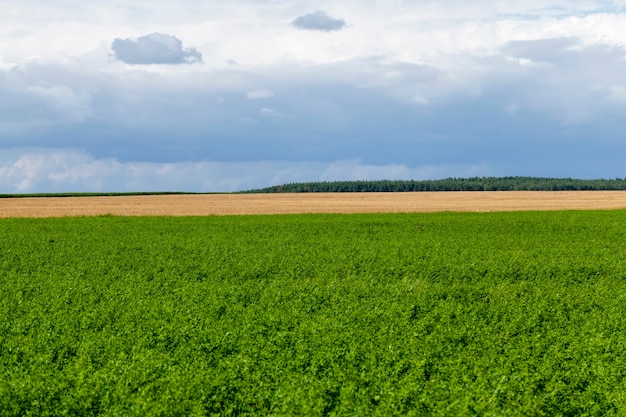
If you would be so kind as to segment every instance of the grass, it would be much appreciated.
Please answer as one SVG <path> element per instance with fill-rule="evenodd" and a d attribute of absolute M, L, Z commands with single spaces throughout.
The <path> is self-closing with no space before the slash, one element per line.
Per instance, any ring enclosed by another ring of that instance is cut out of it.
<path fill-rule="evenodd" d="M 623 331 L 626 325 L 626 211 L 562 211 L 553 212 L 197 217 L 114 217 L 0 220 L 0 410 L 0 415 L 240 415 L 622 415 L 626 409 L 626 336 Z"/>

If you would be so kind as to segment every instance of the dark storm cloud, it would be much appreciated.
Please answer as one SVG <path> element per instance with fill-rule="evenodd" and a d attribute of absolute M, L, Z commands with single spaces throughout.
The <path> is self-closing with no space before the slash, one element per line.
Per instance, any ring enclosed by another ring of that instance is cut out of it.
<path fill-rule="evenodd" d="M 334 18 L 321 11 L 317 11 L 317 12 L 306 14 L 295 19 L 292 23 L 293 26 L 299 29 L 322 31 L 327 32 L 340 30 L 347 25 L 344 20 Z"/>
<path fill-rule="evenodd" d="M 119 60 L 129 64 L 185 64 L 198 62 L 202 62 L 202 55 L 194 48 L 183 48 L 182 41 L 174 36 L 160 33 L 154 33 L 137 38 L 137 40 L 116 38 L 112 44 L 113 55 Z"/>

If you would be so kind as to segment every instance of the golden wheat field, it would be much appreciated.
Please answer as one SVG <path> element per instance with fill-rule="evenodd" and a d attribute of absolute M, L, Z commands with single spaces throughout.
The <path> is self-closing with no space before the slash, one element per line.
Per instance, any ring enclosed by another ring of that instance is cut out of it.
<path fill-rule="evenodd" d="M 210 194 L 135 196 L 6 198 L 0 199 L 0 218 L 15 217 L 46 217 L 111 215 L 130 216 L 185 216 L 318 213 L 373 213 L 450 211 L 471 212 L 537 210 L 568 210 L 619 209 L 626 208 L 626 191 L 569 191 L 561 192 L 527 191 L 506 191 L 502 192 L 421 192 L 399 193 L 319 193 L 283 194 Z"/>

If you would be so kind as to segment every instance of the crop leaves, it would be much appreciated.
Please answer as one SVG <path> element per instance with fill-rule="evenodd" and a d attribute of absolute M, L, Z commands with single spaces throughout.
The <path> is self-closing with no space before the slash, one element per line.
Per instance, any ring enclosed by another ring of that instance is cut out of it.
<path fill-rule="evenodd" d="M 473 213 L 145 218 L 108 217 L 52 219 L 2 219 L 0 227 L 0 415 L 367 415 L 621 415 L 626 408 L 626 337 L 623 331 L 626 325 L 626 211 L 586 212 Z"/>

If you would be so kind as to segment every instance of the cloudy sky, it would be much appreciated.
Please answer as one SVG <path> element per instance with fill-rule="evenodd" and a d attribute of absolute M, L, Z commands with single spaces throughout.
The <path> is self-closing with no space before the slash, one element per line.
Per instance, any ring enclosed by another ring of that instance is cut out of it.
<path fill-rule="evenodd" d="M 290 182 L 365 179 L 433 179 L 451 177 L 516 175 L 587 178 L 626 178 L 626 0 L 472 0 L 265 0 L 193 1 L 131 0 L 0 0 L 0 193 L 88 191 L 236 191 Z"/>

